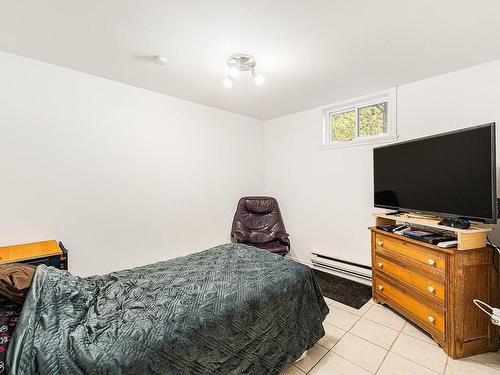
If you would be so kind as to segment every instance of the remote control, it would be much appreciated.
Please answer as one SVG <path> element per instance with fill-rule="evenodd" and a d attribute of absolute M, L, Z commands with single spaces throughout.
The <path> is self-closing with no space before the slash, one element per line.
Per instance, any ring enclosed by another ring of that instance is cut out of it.
<path fill-rule="evenodd" d="M 378 229 L 393 233 L 391 232 L 398 227 L 397 225 L 383 225 L 379 226 L 376 226 L 377 230 Z"/>
<path fill-rule="evenodd" d="M 393 233 L 399 235 L 403 235 L 405 231 L 411 230 L 411 227 L 406 225 L 403 225 L 396 228 L 393 230 Z"/>
<path fill-rule="evenodd" d="M 454 240 L 452 241 L 447 241 L 438 243 L 437 246 L 441 248 L 449 248 L 456 247 L 458 243 L 458 241 Z"/>
<path fill-rule="evenodd" d="M 436 235 L 437 236 L 433 236 L 423 237 L 421 240 L 423 241 L 431 244 L 436 245 L 441 242 L 451 241 L 455 240 L 455 238 L 450 236 Z"/>

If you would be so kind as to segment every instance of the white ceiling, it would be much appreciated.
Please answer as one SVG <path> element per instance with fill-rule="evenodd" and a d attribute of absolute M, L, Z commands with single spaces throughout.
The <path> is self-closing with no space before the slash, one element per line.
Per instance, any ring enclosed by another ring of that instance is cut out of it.
<path fill-rule="evenodd" d="M 233 0 L 169 0 L 0 0 L 0 50 L 36 59 L 160 92 L 173 96 L 262 119 L 268 119 L 372 92 L 483 62 L 500 58 L 500 1 L 496 0 L 260 0 L 247 1 Z M 257 70 L 267 76 L 265 86 L 256 87 L 247 73 L 229 91 L 221 85 L 226 73 L 225 60 L 231 55 L 239 52 L 252 54 L 257 59 Z M 140 56 L 163 54 L 169 61 L 161 67 L 145 62 Z"/>

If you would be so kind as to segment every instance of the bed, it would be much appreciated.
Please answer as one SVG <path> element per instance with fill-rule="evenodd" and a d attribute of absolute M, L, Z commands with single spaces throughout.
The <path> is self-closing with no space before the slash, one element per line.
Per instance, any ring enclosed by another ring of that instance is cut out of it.
<path fill-rule="evenodd" d="M 38 266 L 7 352 L 7 366 L 11 375 L 43 373 L 48 374 L 278 374 L 310 348 L 324 335 L 322 323 L 328 310 L 312 272 L 308 267 L 274 254 L 241 244 L 226 244 L 198 253 L 154 264 L 100 276 L 81 278 L 45 265 Z"/>

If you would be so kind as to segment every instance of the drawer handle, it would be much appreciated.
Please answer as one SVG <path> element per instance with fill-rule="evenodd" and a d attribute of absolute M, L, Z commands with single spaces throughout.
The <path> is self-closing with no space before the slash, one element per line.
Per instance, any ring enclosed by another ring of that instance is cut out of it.
<path fill-rule="evenodd" d="M 429 292 L 430 293 L 434 293 L 435 292 L 435 288 L 431 286 L 427 286 L 429 287 L 427 288 Z"/>
<path fill-rule="evenodd" d="M 382 270 L 383 266 L 383 263 L 379 262 L 378 264 L 378 268 L 381 268 Z"/>
<path fill-rule="evenodd" d="M 427 318 L 429 322 L 433 323 L 434 321 L 434 317 L 432 316 L 428 316 Z"/>
<path fill-rule="evenodd" d="M 378 285 L 378 289 L 382 291 L 384 289 L 383 285 Z"/>
<path fill-rule="evenodd" d="M 435 265 L 435 261 L 434 260 L 430 258 L 431 259 L 428 259 L 427 263 L 432 266 Z"/>
<path fill-rule="evenodd" d="M 378 246 L 383 246 L 383 242 L 382 241 L 378 241 L 377 245 L 378 243 Z"/>

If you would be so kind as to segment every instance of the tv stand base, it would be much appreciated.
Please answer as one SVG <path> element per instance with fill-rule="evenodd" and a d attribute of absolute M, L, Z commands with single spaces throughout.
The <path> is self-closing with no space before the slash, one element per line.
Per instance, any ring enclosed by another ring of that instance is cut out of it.
<path fill-rule="evenodd" d="M 393 211 L 395 212 L 386 213 L 386 215 L 391 216 L 397 216 L 405 213 L 402 211 Z"/>

